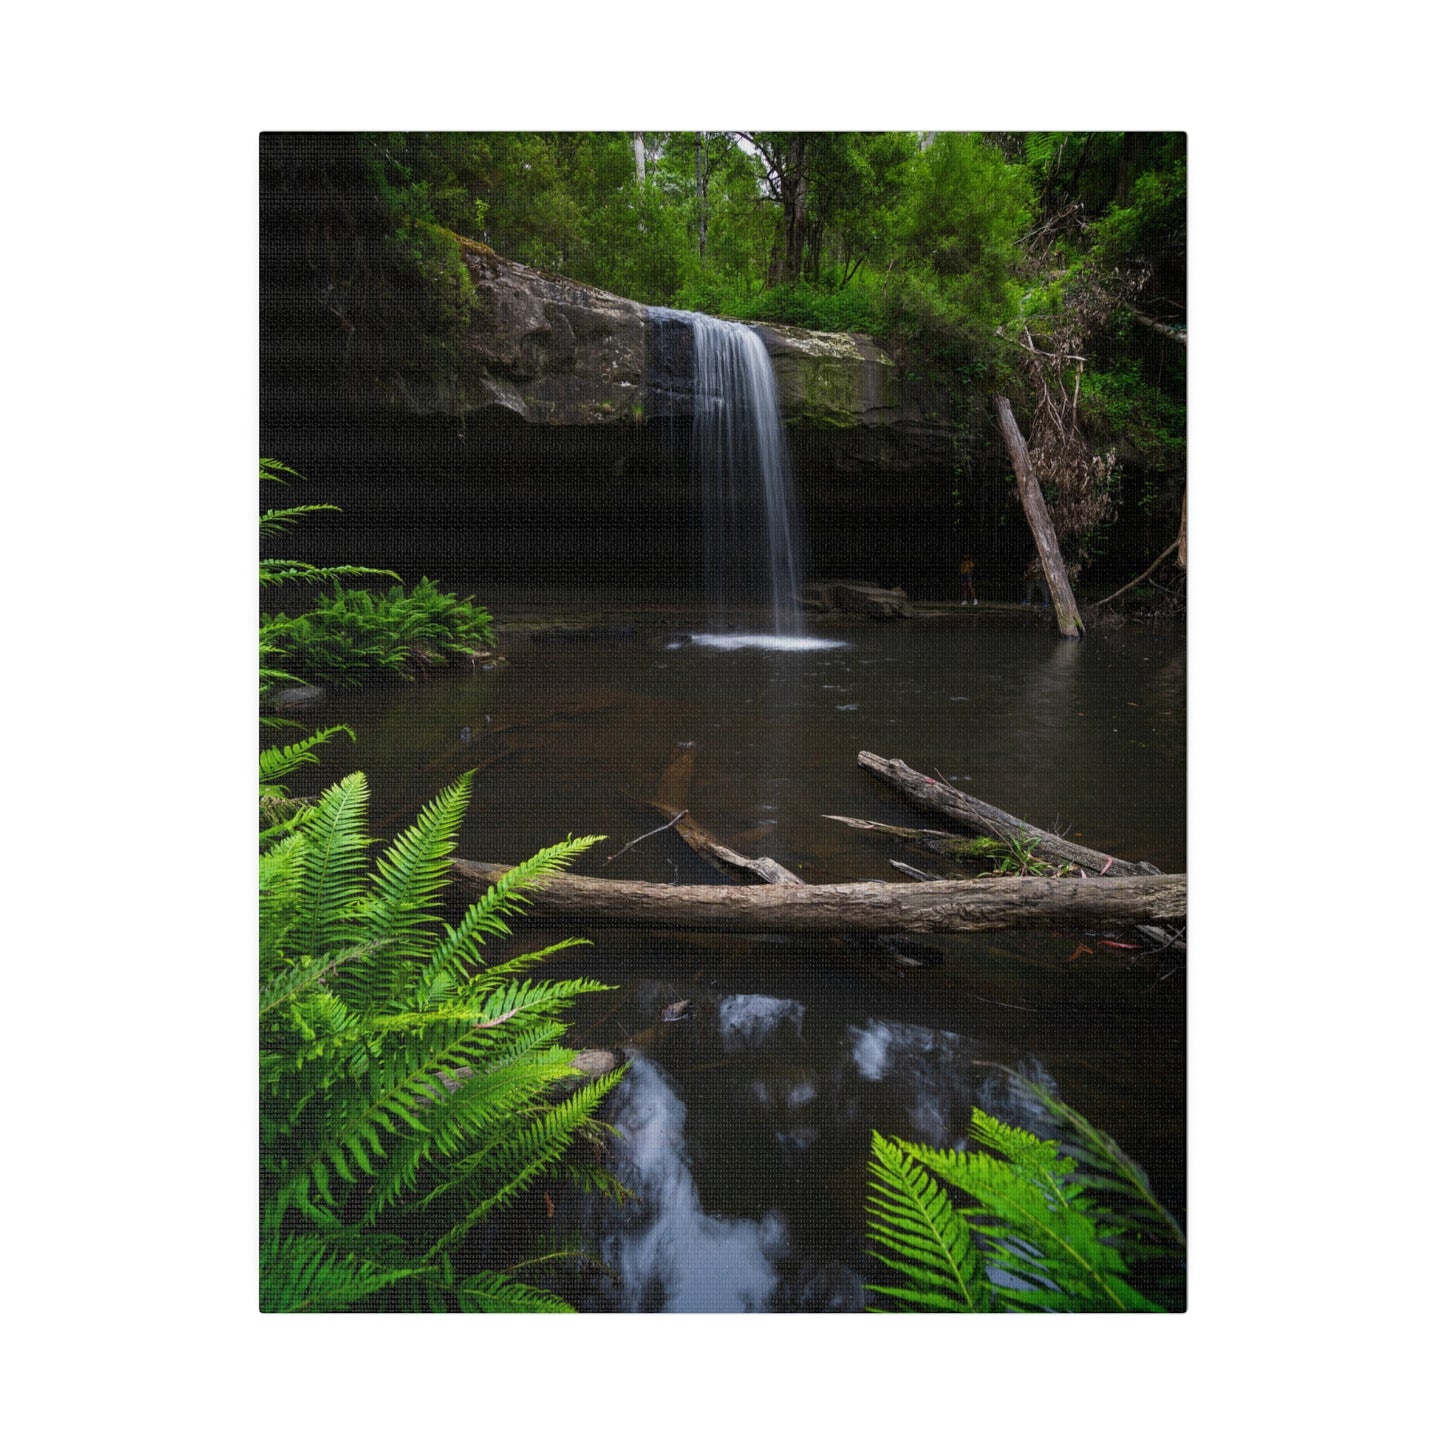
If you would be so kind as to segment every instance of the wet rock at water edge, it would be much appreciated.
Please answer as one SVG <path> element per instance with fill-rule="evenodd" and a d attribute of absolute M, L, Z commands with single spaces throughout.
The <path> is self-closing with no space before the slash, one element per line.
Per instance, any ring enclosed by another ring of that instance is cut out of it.
<path fill-rule="evenodd" d="M 917 615 L 902 588 L 884 588 L 875 583 L 852 581 L 821 581 L 808 584 L 802 591 L 803 606 L 810 611 L 835 612 L 881 620 L 911 618 Z"/>
<path fill-rule="evenodd" d="M 281 690 L 266 700 L 266 706 L 284 710 L 300 709 L 315 705 L 325 700 L 327 694 L 324 688 L 314 685 L 305 685 Z"/>

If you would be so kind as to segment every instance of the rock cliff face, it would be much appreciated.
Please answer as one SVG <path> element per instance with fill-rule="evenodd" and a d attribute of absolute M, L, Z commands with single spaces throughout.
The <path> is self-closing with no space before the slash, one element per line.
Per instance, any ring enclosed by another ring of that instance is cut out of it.
<path fill-rule="evenodd" d="M 648 315 L 646 307 L 602 291 L 509 262 L 478 246 L 468 246 L 463 254 L 477 288 L 478 300 L 463 347 L 457 393 L 447 409 L 464 413 L 499 408 L 533 424 L 578 426 L 634 423 L 644 419 L 647 393 Z"/>
<path fill-rule="evenodd" d="M 431 382 L 361 370 L 342 343 L 330 355 L 318 344 L 263 418 L 264 453 L 287 459 L 344 509 L 313 540 L 317 558 L 385 566 L 483 594 L 498 582 L 688 587 L 702 571 L 690 469 L 691 357 L 668 353 L 668 328 L 638 303 L 505 260 L 474 242 L 462 247 L 478 298 L 450 380 Z M 864 576 L 917 593 L 933 575 L 950 586 L 957 512 L 954 442 L 942 397 L 912 380 L 868 337 L 757 325 L 775 367 L 813 575 Z M 301 406 L 290 402 L 313 377 L 320 379 Z M 279 310 L 272 329 L 293 320 Z"/>
<path fill-rule="evenodd" d="M 688 360 L 667 355 L 646 306 L 508 261 L 473 243 L 463 251 L 479 297 L 463 347 L 455 391 L 427 396 L 396 392 L 390 399 L 412 414 L 478 415 L 500 410 L 529 423 L 557 426 L 626 426 L 688 415 L 690 391 L 675 374 Z M 909 452 L 934 450 L 948 441 L 941 400 L 922 386 L 905 386 L 892 360 L 867 336 L 816 332 L 793 327 L 757 325 L 774 364 L 785 423 L 791 431 L 882 429 L 905 441 Z M 865 447 L 873 464 L 904 461 L 899 448 Z M 847 446 L 827 449 L 846 454 Z"/>

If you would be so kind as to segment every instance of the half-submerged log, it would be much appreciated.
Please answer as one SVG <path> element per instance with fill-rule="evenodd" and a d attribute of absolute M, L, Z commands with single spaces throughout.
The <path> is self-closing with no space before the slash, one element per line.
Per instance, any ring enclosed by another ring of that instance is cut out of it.
<path fill-rule="evenodd" d="M 1187 888 L 1185 875 L 1074 879 L 1029 878 L 925 883 L 886 883 L 683 886 L 606 880 L 563 874 L 534 885 L 533 910 L 537 917 L 580 922 L 592 927 L 658 928 L 718 932 L 811 934 L 919 932 L 939 933 L 1180 923 L 1185 917 Z M 466 898 L 477 898 L 509 870 L 503 865 L 453 859 L 452 878 Z"/>
<path fill-rule="evenodd" d="M 916 771 L 898 759 L 887 760 L 864 750 L 858 754 L 858 765 L 896 789 L 922 811 L 951 820 L 970 833 L 1002 840 L 1023 838 L 1031 841 L 1034 856 L 1048 863 L 1070 863 L 1091 874 L 1118 877 L 1158 875 L 1158 870 L 1148 863 L 1121 860 L 1053 834 L 968 795 L 946 783 Z"/>
<path fill-rule="evenodd" d="M 910 843 L 922 849 L 955 861 L 966 859 L 981 861 L 990 855 L 978 838 L 960 836 L 956 833 L 931 829 L 909 828 L 839 815 L 822 815 L 827 821 L 836 821 L 856 830 L 872 832 Z"/>
<path fill-rule="evenodd" d="M 706 860 L 734 871 L 755 877 L 766 883 L 803 885 L 804 880 L 769 857 L 751 858 L 740 854 L 721 843 L 686 810 L 696 762 L 696 744 L 689 742 L 676 744 L 653 799 L 646 804 L 662 815 L 673 819 L 673 829 L 693 851 Z"/>
<path fill-rule="evenodd" d="M 1062 636 L 1074 640 L 1082 635 L 1083 624 L 1072 590 L 1053 524 L 1030 458 L 1029 451 L 1015 419 L 1008 398 L 996 394 L 993 400 L 1015 475 L 1019 496 L 1032 532 L 1054 607 L 1057 622 Z"/>

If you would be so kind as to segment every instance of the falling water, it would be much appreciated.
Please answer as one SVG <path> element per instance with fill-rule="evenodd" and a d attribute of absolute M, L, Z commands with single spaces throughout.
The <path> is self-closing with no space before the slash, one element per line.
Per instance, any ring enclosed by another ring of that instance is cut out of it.
<path fill-rule="evenodd" d="M 691 312 L 652 308 L 656 352 L 681 372 L 685 359 L 677 353 L 691 350 L 690 377 L 672 376 L 678 412 L 691 410 L 691 466 L 699 489 L 707 595 L 717 623 L 724 609 L 770 603 L 776 643 L 805 645 L 798 599 L 801 541 L 788 445 L 781 421 L 772 363 L 760 337 L 747 326 Z"/>

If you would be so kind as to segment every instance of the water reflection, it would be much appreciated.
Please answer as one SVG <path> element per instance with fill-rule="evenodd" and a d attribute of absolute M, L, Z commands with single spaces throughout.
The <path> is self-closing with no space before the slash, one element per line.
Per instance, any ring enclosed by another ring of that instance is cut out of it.
<path fill-rule="evenodd" d="M 622 1137 L 613 1162 L 614 1172 L 637 1197 L 626 1209 L 626 1222 L 600 1240 L 602 1256 L 618 1274 L 619 1307 L 629 1311 L 736 1312 L 768 1310 L 779 1279 L 776 1262 L 787 1252 L 787 1230 L 780 1210 L 769 1210 L 760 1220 L 720 1218 L 704 1212 L 683 1136 L 687 1111 L 666 1073 L 649 1059 L 638 1058 L 619 1087 L 614 1122 Z"/>
<path fill-rule="evenodd" d="M 805 1007 L 797 1001 L 756 994 L 727 996 L 719 1002 L 717 1012 L 719 1033 L 724 1048 L 730 1052 L 742 1049 L 756 1049 L 765 1043 L 781 1028 L 790 1028 L 794 1037 L 800 1039 Z"/>
<path fill-rule="evenodd" d="M 969 1080 L 974 1060 L 979 1056 L 979 1045 L 952 1032 L 906 1023 L 871 1018 L 862 1026 L 850 1026 L 848 1033 L 849 1061 L 859 1080 L 886 1086 L 883 1098 L 872 1101 L 873 1113 L 890 1121 L 874 1124 L 882 1132 L 894 1132 L 936 1147 L 962 1147 L 972 1099 Z"/>
<path fill-rule="evenodd" d="M 1052 1078 L 1032 1056 L 1006 1056 L 1018 1078 L 979 1061 L 983 1043 L 958 1032 L 876 1015 L 857 1023 L 831 1005 L 757 993 L 697 997 L 691 1020 L 674 1028 L 648 1027 L 633 1037 L 631 1070 L 615 1094 L 610 1119 L 619 1132 L 608 1165 L 636 1197 L 623 1207 L 600 1199 L 588 1205 L 588 1241 L 616 1274 L 597 1289 L 596 1308 L 653 1312 L 833 1311 L 862 1309 L 869 1266 L 863 1216 L 868 1140 L 872 1129 L 945 1148 L 964 1148 L 973 1105 L 1044 1135 L 1057 1131 L 1023 1078 L 1053 1090 Z M 637 1016 L 654 1017 L 662 985 L 637 982 Z"/>

